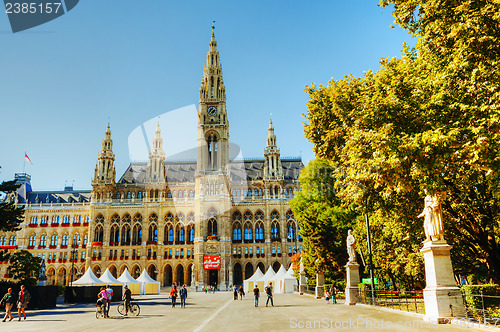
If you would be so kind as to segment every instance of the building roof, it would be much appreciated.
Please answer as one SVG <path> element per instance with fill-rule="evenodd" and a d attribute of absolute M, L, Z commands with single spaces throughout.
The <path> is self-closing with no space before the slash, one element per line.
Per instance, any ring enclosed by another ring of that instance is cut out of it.
<path fill-rule="evenodd" d="M 231 179 L 235 182 L 254 181 L 263 179 L 265 159 L 246 159 L 244 160 L 234 160 L 230 162 L 231 172 Z M 165 163 L 167 182 L 170 183 L 195 182 L 196 161 L 166 161 Z M 130 164 L 125 172 L 117 183 L 122 184 L 143 183 L 146 175 L 147 162 L 135 162 Z M 300 158 L 287 158 L 281 160 L 284 177 L 285 181 L 297 180 L 301 170 L 304 166 Z"/>

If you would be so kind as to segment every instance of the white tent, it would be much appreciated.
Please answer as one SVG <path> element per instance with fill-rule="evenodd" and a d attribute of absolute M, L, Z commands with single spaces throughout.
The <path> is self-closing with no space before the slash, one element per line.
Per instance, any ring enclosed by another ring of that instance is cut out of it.
<path fill-rule="evenodd" d="M 286 293 L 293 293 L 294 291 L 294 287 L 297 283 L 297 279 L 293 276 L 293 270 L 291 265 L 289 269 L 283 276 L 281 276 L 279 283 L 280 281 L 281 287 L 281 292 Z"/>
<path fill-rule="evenodd" d="M 141 283 L 141 294 L 160 294 L 160 282 L 156 281 L 149 276 L 145 269 L 144 268 L 141 274 L 137 279 L 137 281 Z"/>
<path fill-rule="evenodd" d="M 101 285 L 105 285 L 105 283 L 96 277 L 93 273 L 90 266 L 82 277 L 72 283 L 73 286 L 88 286 Z"/>
<path fill-rule="evenodd" d="M 283 293 L 283 278 L 286 274 L 287 272 L 283 265 L 281 264 L 280 268 L 273 278 L 272 279 L 274 280 L 268 280 L 269 283 L 269 281 L 273 282 L 273 286 L 275 294 L 276 293 Z"/>
<path fill-rule="evenodd" d="M 263 277 L 264 275 L 260 269 L 260 268 L 257 267 L 257 268 L 253 275 L 249 278 L 244 281 L 244 291 L 247 293 L 253 289 L 256 281 Z"/>
<path fill-rule="evenodd" d="M 141 290 L 141 283 L 134 279 L 129 273 L 127 268 L 126 267 L 124 271 L 122 274 L 117 280 L 121 282 L 122 283 L 127 284 L 129 289 L 130 289 L 132 294 L 136 295 L 140 294 Z"/>
<path fill-rule="evenodd" d="M 103 273 L 99 279 L 100 280 L 107 285 L 123 285 L 123 282 L 122 282 L 118 280 L 113 276 L 109 270 L 109 268 L 106 268 L 105 272 Z"/>
<path fill-rule="evenodd" d="M 266 285 L 271 281 L 272 282 L 276 274 L 273 269 L 270 265 L 267 271 L 262 278 L 257 281 L 263 281 L 267 284 Z"/>

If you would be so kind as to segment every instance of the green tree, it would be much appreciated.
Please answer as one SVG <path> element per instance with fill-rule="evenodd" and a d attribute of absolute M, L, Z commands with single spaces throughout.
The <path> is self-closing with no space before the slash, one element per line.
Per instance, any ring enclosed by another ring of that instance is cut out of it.
<path fill-rule="evenodd" d="M 16 231 L 21 230 L 19 226 L 24 220 L 24 208 L 16 206 L 13 202 L 2 201 L 0 196 L 0 231 Z M 7 193 L 13 192 L 19 188 L 21 184 L 16 183 L 16 179 L 11 181 L 5 181 L 0 184 L 0 192 Z"/>
<path fill-rule="evenodd" d="M 500 80 L 498 67 L 500 54 L 500 4 L 487 1 L 413 1 L 381 1 L 382 5 L 395 4 L 395 22 L 406 28 L 418 38 L 416 49 L 412 51 L 405 46 L 400 59 L 382 59 L 380 71 L 366 72 L 363 77 L 347 76 L 340 80 L 330 81 L 328 86 L 305 87 L 310 96 L 305 126 L 306 137 L 314 143 L 315 155 L 332 161 L 343 175 L 336 187 L 344 205 L 357 203 L 374 216 L 375 233 L 378 223 L 394 234 L 388 237 L 385 231 L 381 233 L 382 241 L 373 241 L 379 264 L 391 259 L 397 264 L 391 269 L 408 272 L 403 258 L 415 255 L 411 263 L 419 262 L 418 241 L 423 240 L 422 221 L 416 218 L 423 208 L 424 189 L 444 196 L 445 238 L 455 246 L 452 255 L 456 272 L 464 273 L 477 272 L 477 260 L 486 265 L 492 279 L 500 283 L 499 217 L 500 141 Z M 396 255 L 399 259 L 387 257 L 386 253 L 392 251 L 395 255 L 405 242 L 407 250 Z M 417 264 L 409 270 L 419 270 Z"/>
<path fill-rule="evenodd" d="M 38 278 L 38 274 L 40 270 L 42 260 L 41 258 L 35 257 L 27 250 L 23 250 L 10 254 L 8 254 L 8 258 L 11 264 L 8 269 L 9 274 L 10 278 L 14 279 L 19 283 L 26 285 L 36 285 Z"/>
<path fill-rule="evenodd" d="M 334 168 L 330 162 L 318 159 L 310 162 L 302 170 L 299 178 L 302 190 L 290 202 L 290 206 L 300 226 L 300 234 L 303 238 L 303 250 L 302 257 L 305 270 L 310 276 L 321 271 L 331 278 L 337 277 L 343 273 L 343 267 L 347 261 L 347 256 L 345 240 L 349 229 L 355 216 L 354 211 L 340 206 L 340 199 L 336 196 L 334 188 L 335 181 Z"/>

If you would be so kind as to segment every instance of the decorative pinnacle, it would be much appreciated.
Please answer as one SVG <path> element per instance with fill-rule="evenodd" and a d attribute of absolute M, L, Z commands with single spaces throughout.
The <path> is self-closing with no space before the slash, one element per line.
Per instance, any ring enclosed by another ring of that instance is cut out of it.
<path fill-rule="evenodd" d="M 214 36 L 215 25 L 215 21 L 213 21 L 212 28 L 212 36 Z"/>

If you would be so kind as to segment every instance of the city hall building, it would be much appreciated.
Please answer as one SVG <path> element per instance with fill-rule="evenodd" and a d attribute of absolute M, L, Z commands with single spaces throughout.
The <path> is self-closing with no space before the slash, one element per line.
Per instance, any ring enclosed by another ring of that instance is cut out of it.
<path fill-rule="evenodd" d="M 199 105 L 197 116 L 197 143 L 195 160 L 171 161 L 165 159 L 161 129 L 158 123 L 150 148 L 148 162 L 132 162 L 120 179 L 115 178 L 113 144 L 109 124 L 105 132 L 92 183 L 92 190 L 75 190 L 69 186 L 62 191 L 32 191 L 29 174 L 16 174 L 16 178 L 23 186 L 5 198 L 25 207 L 25 219 L 19 232 L 0 233 L 0 249 L 26 249 L 45 261 L 48 284 L 68 284 L 83 274 L 89 266 L 98 277 L 107 267 L 116 278 L 127 268 L 135 278 L 145 269 L 151 277 L 167 286 L 174 282 L 196 286 L 216 285 L 221 290 L 232 284 L 240 284 L 258 268 L 265 272 L 271 265 L 276 271 L 282 263 L 288 269 L 293 253 L 301 248 L 298 226 L 288 203 L 299 188 L 298 177 L 303 164 L 300 158 L 281 158 L 271 121 L 269 125 L 267 141 L 262 137 L 264 154 L 260 158 L 244 159 L 230 159 L 229 127 L 225 90 L 217 45 L 213 29 L 199 93 Z M 0 263 L 0 277 L 8 278 L 8 263 Z"/>

